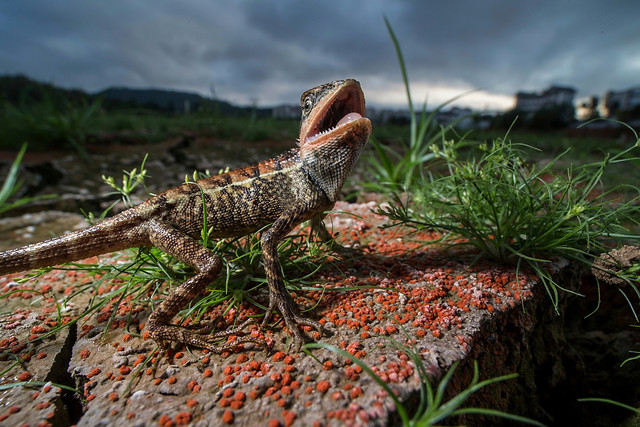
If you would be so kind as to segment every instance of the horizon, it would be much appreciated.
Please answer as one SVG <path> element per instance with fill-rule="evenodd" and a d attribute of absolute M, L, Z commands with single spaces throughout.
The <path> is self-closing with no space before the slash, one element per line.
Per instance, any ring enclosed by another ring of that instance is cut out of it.
<path fill-rule="evenodd" d="M 479 4 L 471 0 L 451 4 L 415 2 L 389 4 L 379 0 L 346 4 L 334 0 L 320 4 L 298 4 L 282 0 L 267 5 L 255 0 L 233 3 L 193 1 L 178 4 L 166 1 L 133 3 L 115 0 L 105 5 L 72 0 L 64 3 L 40 3 L 7 2 L 0 4 L 0 36 L 5 41 L 0 48 L 0 74 L 21 74 L 65 88 L 77 88 L 90 93 L 116 86 L 138 89 L 155 88 L 215 97 L 239 105 L 275 106 L 295 104 L 303 90 L 338 78 L 354 78 L 361 82 L 369 105 L 375 108 L 406 109 L 407 101 L 396 53 L 382 17 L 389 19 L 405 57 L 414 105 L 438 105 L 461 95 L 450 105 L 477 110 L 506 110 L 514 106 L 516 92 L 540 92 L 554 85 L 576 87 L 576 100 L 640 85 L 640 36 L 635 17 L 640 14 L 640 3 L 620 0 L 606 3 L 591 0 L 578 3 L 542 1 L 534 5 L 497 0 Z"/>

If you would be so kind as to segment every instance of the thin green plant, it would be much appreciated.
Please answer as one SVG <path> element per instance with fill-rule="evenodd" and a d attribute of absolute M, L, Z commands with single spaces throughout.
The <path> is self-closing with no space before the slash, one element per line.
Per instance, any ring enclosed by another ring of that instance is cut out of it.
<path fill-rule="evenodd" d="M 640 190 L 632 185 L 619 186 L 606 190 L 601 183 L 601 177 L 607 165 L 632 159 L 629 155 L 638 143 L 614 155 L 605 155 L 602 161 L 568 168 L 563 172 L 554 171 L 554 165 L 565 153 L 561 154 L 542 167 L 524 161 L 526 150 L 533 148 L 512 143 L 507 137 L 479 146 L 481 158 L 459 159 L 460 142 L 446 141 L 431 149 L 446 162 L 447 173 L 437 177 L 432 176 L 413 188 L 411 199 L 403 201 L 397 195 L 394 203 L 378 210 L 392 220 L 391 225 L 404 225 L 418 229 L 430 229 L 443 233 L 440 242 L 453 246 L 461 245 L 475 248 L 481 255 L 500 262 L 514 263 L 519 272 L 526 266 L 540 278 L 556 307 L 561 287 L 553 278 L 551 271 L 553 259 L 560 257 L 578 262 L 587 267 L 591 265 L 594 255 L 607 249 L 608 244 L 640 239 L 628 228 L 638 226 Z M 622 200 L 617 196 L 622 187 L 637 194 L 629 200 Z"/>
<path fill-rule="evenodd" d="M 409 80 L 400 44 L 389 22 L 385 16 L 384 21 L 391 38 L 398 58 L 405 89 L 409 111 L 410 131 L 408 143 L 404 141 L 400 149 L 386 145 L 379 141 L 375 137 L 370 139 L 370 144 L 374 150 L 366 159 L 369 168 L 373 173 L 373 179 L 363 183 L 364 187 L 370 190 L 384 193 L 389 192 L 405 191 L 421 178 L 428 163 L 437 160 L 430 147 L 446 134 L 452 133 L 456 125 L 467 117 L 462 117 L 447 126 L 438 126 L 436 119 L 438 112 L 449 104 L 465 94 L 453 98 L 440 105 L 431 112 L 427 113 L 427 103 L 423 103 L 418 121 L 410 91 Z"/>
<path fill-rule="evenodd" d="M 640 415 L 640 409 L 611 399 L 601 398 L 581 398 L 577 401 L 585 403 L 603 403 L 608 404 L 622 408 L 630 411 L 636 413 L 634 414 Z"/>
<path fill-rule="evenodd" d="M 346 358 L 356 364 L 382 388 L 394 402 L 397 411 L 405 427 L 418 427 L 435 425 L 452 416 L 463 415 L 480 415 L 501 417 L 513 421 L 540 426 L 544 425 L 528 418 L 488 408 L 461 407 L 472 394 L 491 384 L 516 378 L 517 374 L 504 375 L 479 382 L 479 372 L 477 362 L 474 361 L 474 375 L 468 387 L 444 403 L 444 398 L 447 387 L 459 363 L 455 362 L 441 380 L 435 391 L 428 378 L 428 374 L 420 356 L 415 350 L 401 344 L 389 338 L 393 345 L 410 357 L 415 365 L 420 382 L 420 399 L 417 407 L 411 415 L 409 410 L 396 395 L 389 385 L 372 370 L 365 362 L 351 354 L 332 345 L 324 343 L 309 343 L 304 346 L 304 351 L 312 357 L 311 349 L 324 349 Z"/>
<path fill-rule="evenodd" d="M 439 241 L 451 245 L 463 245 L 475 248 L 480 255 L 502 262 L 514 262 L 518 272 L 527 267 L 539 277 L 557 308 L 561 286 L 554 281 L 550 270 L 554 258 L 563 257 L 590 267 L 594 255 L 606 249 L 608 245 L 640 238 L 632 229 L 638 227 L 640 191 L 636 186 L 624 184 L 605 190 L 602 183 L 602 174 L 609 165 L 637 164 L 638 158 L 631 153 L 640 143 L 637 133 L 627 125 L 636 138 L 635 144 L 615 154 L 605 154 L 602 160 L 575 167 L 571 166 L 562 173 L 555 172 L 554 167 L 567 152 L 563 152 L 543 166 L 531 165 L 525 161 L 524 150 L 535 150 L 529 146 L 512 144 L 507 135 L 494 141 L 492 145 L 467 142 L 464 135 L 456 140 L 449 139 L 451 128 L 435 128 L 424 106 L 418 122 L 411 97 L 408 76 L 400 45 L 386 17 L 385 23 L 394 44 L 403 78 L 410 115 L 410 141 L 403 155 L 372 141 L 377 157 L 368 159 L 373 168 L 376 182 L 364 187 L 385 192 L 391 190 L 391 204 L 376 211 L 392 219 L 388 226 L 404 225 L 418 229 L 430 229 L 443 233 Z M 443 162 L 446 170 L 443 175 L 424 174 L 424 169 L 437 161 Z M 463 148 L 467 157 L 470 149 L 481 150 L 481 159 L 460 159 Z M 620 200 L 619 193 L 632 194 L 629 200 Z M 632 290 L 640 296 L 637 287 L 633 285 Z"/>
<path fill-rule="evenodd" d="M 19 168 L 28 146 L 25 142 L 21 147 L 12 164 L 0 190 L 0 214 L 7 212 L 34 201 L 53 198 L 57 195 L 52 194 L 29 197 L 20 197 L 12 201 L 11 199 L 19 192 L 23 185 L 23 181 L 19 179 Z"/>
<path fill-rule="evenodd" d="M 76 394 L 82 399 L 82 394 L 79 390 L 62 384 L 49 382 L 35 381 L 23 381 L 21 382 L 16 382 L 12 383 L 0 384 L 0 391 L 11 389 L 17 387 L 35 387 L 52 386 L 72 392 Z"/>

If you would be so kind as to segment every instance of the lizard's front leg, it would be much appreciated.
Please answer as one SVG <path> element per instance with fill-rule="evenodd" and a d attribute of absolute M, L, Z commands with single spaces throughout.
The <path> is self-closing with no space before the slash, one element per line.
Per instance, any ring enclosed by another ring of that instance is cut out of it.
<path fill-rule="evenodd" d="M 285 286 L 280 262 L 277 250 L 277 243 L 283 238 L 298 224 L 304 219 L 305 208 L 301 206 L 284 212 L 273 224 L 270 228 L 263 233 L 261 239 L 263 262 L 269 288 L 269 306 L 262 324 L 264 327 L 276 307 L 279 310 L 289 331 L 294 335 L 298 351 L 304 341 L 304 337 L 298 327 L 302 325 L 310 326 L 319 331 L 321 335 L 323 329 L 321 324 L 298 314 L 296 305 Z"/>
<path fill-rule="evenodd" d="M 209 330 L 193 331 L 170 323 L 174 316 L 188 303 L 202 294 L 206 287 L 210 283 L 220 274 L 222 266 L 222 259 L 210 251 L 195 240 L 168 224 L 158 221 L 151 221 L 146 225 L 150 243 L 165 252 L 196 268 L 198 272 L 173 291 L 150 315 L 147 328 L 152 338 L 157 341 L 170 340 L 202 348 L 206 348 L 215 352 L 222 352 L 243 342 L 253 342 L 264 346 L 264 343 L 252 337 L 241 337 L 229 345 L 214 345 L 213 343 L 221 338 L 238 333 L 247 323 L 246 321 L 237 328 L 206 335 L 202 335 Z"/>

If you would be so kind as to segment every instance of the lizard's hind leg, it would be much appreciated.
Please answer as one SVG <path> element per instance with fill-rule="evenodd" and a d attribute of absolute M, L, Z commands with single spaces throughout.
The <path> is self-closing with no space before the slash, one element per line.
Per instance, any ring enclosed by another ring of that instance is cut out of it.
<path fill-rule="evenodd" d="M 221 258 L 210 251 L 192 238 L 168 224 L 158 221 L 150 221 L 148 225 L 148 233 L 151 244 L 197 269 L 197 273 L 174 290 L 150 315 L 147 328 L 152 338 L 157 341 L 170 340 L 218 352 L 224 351 L 246 342 L 252 342 L 265 346 L 264 342 L 252 337 L 241 337 L 229 344 L 218 345 L 212 344 L 224 337 L 236 334 L 250 322 L 246 321 L 237 328 L 205 335 L 210 330 L 187 328 L 171 324 L 173 317 L 188 303 L 202 294 L 209 283 L 215 280 L 221 272 L 222 264 Z"/>

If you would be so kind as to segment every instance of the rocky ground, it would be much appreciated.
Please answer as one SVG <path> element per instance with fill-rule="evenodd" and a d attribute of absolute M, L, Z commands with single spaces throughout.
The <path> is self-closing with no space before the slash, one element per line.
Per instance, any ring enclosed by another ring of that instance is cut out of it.
<path fill-rule="evenodd" d="M 84 314 L 100 294 L 127 283 L 92 285 L 99 278 L 72 270 L 55 270 L 23 283 L 21 274 L 0 278 L 3 316 L 0 320 L 0 366 L 3 372 L 0 420 L 8 425 L 224 425 L 395 425 L 400 421 L 391 397 L 357 365 L 327 349 L 313 349 L 312 357 L 302 352 L 288 351 L 289 338 L 279 322 L 261 333 L 272 344 L 269 351 L 247 344 L 244 349 L 220 355 L 176 345 L 161 348 L 146 336 L 144 326 L 150 309 L 114 299 L 90 314 Z M 297 292 L 299 304 L 314 308 L 307 314 L 322 322 L 327 332 L 314 340 L 339 347 L 363 361 L 389 385 L 410 410 L 416 406 L 420 384 L 416 364 L 392 342 L 408 345 L 418 353 L 431 381 L 437 381 L 457 360 L 461 362 L 450 384 L 449 394 L 461 391 L 470 381 L 476 359 L 483 379 L 518 371 L 519 378 L 496 384 L 475 395 L 470 404 L 524 414 L 545 422 L 553 421 L 542 406 L 543 392 L 567 379 L 561 355 L 566 344 L 559 317 L 553 312 L 536 278 L 508 267 L 470 262 L 472 257 L 418 245 L 418 240 L 434 237 L 429 235 L 408 235 L 375 227 L 383 220 L 369 212 L 372 204 L 349 205 L 343 202 L 336 208 L 359 215 L 335 214 L 331 221 L 345 243 L 360 251 L 360 256 L 337 260 L 317 273 L 317 291 Z M 246 305 L 225 314 L 226 326 L 260 311 Z M 568 285 L 577 286 L 571 265 L 559 263 L 555 274 Z M 466 424 L 484 424 L 487 419 L 468 417 Z M 76 389 L 77 394 L 60 386 Z M 223 313 L 220 307 L 212 315 Z"/>
<path fill-rule="evenodd" d="M 628 420 L 629 413 L 608 405 L 579 403 L 579 397 L 607 397 L 638 405 L 640 376 L 633 362 L 619 366 L 640 344 L 627 303 L 615 287 L 601 287 L 602 308 L 586 319 L 598 300 L 589 274 L 559 259 L 554 263 L 554 278 L 569 290 L 582 290 L 587 299 L 562 292 L 560 308 L 555 312 L 543 286 L 534 275 L 510 266 L 477 261 L 473 253 L 453 252 L 419 242 L 436 237 L 430 234 L 407 234 L 406 230 L 377 228 L 384 220 L 370 212 L 375 203 L 339 204 L 335 209 L 349 213 L 333 214 L 329 221 L 342 244 L 354 250 L 349 256 L 337 256 L 314 275 L 315 289 L 295 292 L 299 306 L 310 309 L 306 314 L 324 324 L 324 337 L 306 330 L 310 340 L 333 345 L 364 361 L 395 393 L 411 413 L 419 405 L 421 380 L 414 360 L 393 343 L 405 344 L 416 353 L 434 385 L 455 362 L 460 363 L 448 385 L 448 397 L 457 394 L 471 382 L 475 360 L 482 379 L 518 372 L 519 378 L 495 384 L 474 394 L 467 404 L 521 414 L 551 425 L 603 425 L 640 423 L 637 418 Z M 221 355 L 177 345 L 161 347 L 147 337 L 144 325 L 151 310 L 152 295 L 145 295 L 147 304 L 108 296 L 128 283 L 122 279 L 107 282 L 99 275 L 72 267 L 54 270 L 39 276 L 17 274 L 0 278 L 0 425 L 162 425 L 337 425 L 399 425 L 401 420 L 392 399 L 360 366 L 327 349 L 313 349 L 310 354 L 289 350 L 290 339 L 277 317 L 267 329 L 252 332 L 269 343 L 269 351 L 250 345 Z M 43 210 L 52 208 L 101 210 L 110 203 L 92 195 L 105 193 L 104 184 L 85 185 L 83 179 L 64 176 L 61 183 L 77 185 L 73 197 L 43 201 L 36 214 L 0 220 L 0 249 L 25 244 L 86 225 L 81 216 Z M 178 159 L 202 170 L 201 144 L 184 140 L 151 157 L 148 164 L 152 180 L 165 188 L 180 183 Z M 264 311 L 247 304 L 225 312 L 226 305 L 212 308 L 210 317 L 221 316 L 220 330 Z M 497 424 L 496 418 L 475 417 L 448 419 L 449 423 L 476 425 Z M 124 154 L 119 171 L 100 171 L 114 176 L 139 165 L 140 157 Z M 131 251 L 98 257 L 101 263 L 117 263 L 131 255 Z M 52 163 L 54 171 L 77 166 L 78 160 L 60 158 Z M 258 291 L 251 297 L 266 304 L 264 292 Z M 82 263 L 97 263 L 96 257 Z M 36 176 L 44 176 L 40 166 Z"/>

